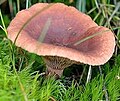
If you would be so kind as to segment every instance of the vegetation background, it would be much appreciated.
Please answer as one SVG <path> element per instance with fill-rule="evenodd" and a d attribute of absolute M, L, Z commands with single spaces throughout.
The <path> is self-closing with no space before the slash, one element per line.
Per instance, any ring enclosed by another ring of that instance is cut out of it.
<path fill-rule="evenodd" d="M 120 1 L 118 0 L 0 0 L 0 16 L 1 20 L 0 21 L 0 53 L 0 101 L 120 101 Z M 91 16 L 94 21 L 99 25 L 105 26 L 111 29 L 115 35 L 116 39 L 116 46 L 114 54 L 112 58 L 106 64 L 102 66 L 92 67 L 91 75 L 91 79 L 87 80 L 87 76 L 88 70 L 91 67 L 87 65 L 73 65 L 70 67 L 65 69 L 63 75 L 60 79 L 56 80 L 52 77 L 44 77 L 45 66 L 44 61 L 43 63 L 42 58 L 34 54 L 26 52 L 20 48 L 14 46 L 7 38 L 7 34 L 6 29 L 10 22 L 15 16 L 17 12 L 21 10 L 29 7 L 38 2 L 60 2 L 76 7 L 80 11 L 85 13 Z"/>

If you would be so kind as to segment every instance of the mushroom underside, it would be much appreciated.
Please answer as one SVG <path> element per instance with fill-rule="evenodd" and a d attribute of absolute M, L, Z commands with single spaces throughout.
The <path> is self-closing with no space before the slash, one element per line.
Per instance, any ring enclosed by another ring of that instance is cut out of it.
<path fill-rule="evenodd" d="M 46 74 L 55 75 L 59 76 L 60 77 L 62 75 L 64 68 L 71 66 L 73 64 L 79 63 L 78 62 L 71 60 L 70 59 L 57 56 L 43 56 L 43 59 L 46 64 L 47 70 L 46 69 Z"/>

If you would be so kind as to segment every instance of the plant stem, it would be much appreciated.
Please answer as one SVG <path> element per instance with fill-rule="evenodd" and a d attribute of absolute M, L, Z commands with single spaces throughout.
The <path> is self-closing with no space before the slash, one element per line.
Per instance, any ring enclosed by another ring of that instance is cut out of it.
<path fill-rule="evenodd" d="M 91 77 L 92 73 L 92 69 L 90 64 L 87 77 L 86 85 L 89 81 L 90 82 Z"/>
<path fill-rule="evenodd" d="M 30 1 L 26 0 L 26 9 L 28 9 L 28 6 L 29 2 Z"/>
<path fill-rule="evenodd" d="M 19 13 L 20 9 L 20 0 L 17 0 L 17 10 Z"/>
<path fill-rule="evenodd" d="M 105 82 L 103 82 L 103 90 L 105 91 L 105 95 L 106 101 L 109 101 L 108 93 L 105 85 Z M 99 66 L 100 75 L 103 76 L 101 66 Z"/>
<path fill-rule="evenodd" d="M 3 18 L 1 11 L 1 8 L 0 11 L 0 16 L 3 27 L 1 25 L 1 27 L 4 31 L 7 37 L 7 32 L 5 24 Z"/>

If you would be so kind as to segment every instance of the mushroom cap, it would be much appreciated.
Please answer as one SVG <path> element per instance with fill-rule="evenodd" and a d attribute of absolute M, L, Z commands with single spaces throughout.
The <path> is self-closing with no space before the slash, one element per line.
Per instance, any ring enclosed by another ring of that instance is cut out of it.
<path fill-rule="evenodd" d="M 71 60 L 82 63 L 92 65 L 101 65 L 105 63 L 111 58 L 114 51 L 115 45 L 115 38 L 113 33 L 107 28 L 100 26 L 99 26 L 87 15 L 80 12 L 76 9 L 73 7 L 69 6 L 69 7 L 61 3 L 57 3 L 52 5 L 53 6 L 48 6 L 51 4 L 43 3 L 37 3 L 28 9 L 20 11 L 16 16 L 11 22 L 7 29 L 8 33 L 8 37 L 12 42 L 16 41 L 15 42 L 16 46 L 20 47 L 30 52 L 43 56 L 56 56 L 70 59 Z M 44 39 L 43 42 L 40 42 L 39 39 L 40 36 L 48 19 L 52 20 L 48 29 Z M 97 35 L 79 44 L 75 45 L 78 41 L 82 40 L 85 38 L 100 32 L 102 32 L 102 34 Z M 24 26 L 24 27 L 20 33 L 18 36 L 18 34 L 20 30 L 23 26 Z M 30 19 L 31 19 L 25 27 L 25 23 Z M 43 10 L 46 6 L 47 9 Z M 15 40 L 17 36 L 17 40 L 15 41 Z M 108 30 L 110 31 L 105 31 Z"/>

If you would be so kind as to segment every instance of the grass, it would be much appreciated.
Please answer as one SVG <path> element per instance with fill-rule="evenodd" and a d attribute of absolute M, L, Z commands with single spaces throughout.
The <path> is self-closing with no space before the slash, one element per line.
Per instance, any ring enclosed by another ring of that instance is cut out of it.
<path fill-rule="evenodd" d="M 13 9 L 10 13 L 11 14 L 5 14 L 4 10 L 2 9 L 1 8 L 2 12 L 0 15 L 1 19 L 0 26 L 2 30 L 0 30 L 0 101 L 55 101 L 119 101 L 120 99 L 120 53 L 120 30 L 119 25 L 120 17 L 119 19 L 120 13 L 119 14 L 120 9 L 119 2 L 116 1 L 118 0 L 114 0 L 114 2 L 110 2 L 110 0 L 102 0 L 99 2 L 96 0 L 92 0 L 91 2 L 87 0 L 83 3 L 84 5 L 80 4 L 84 1 L 80 0 L 76 1 L 81 5 L 76 4 L 76 2 L 70 3 L 67 0 L 65 3 L 69 5 L 74 5 L 75 7 L 79 7 L 79 10 L 87 13 L 88 14 L 100 25 L 106 26 L 111 29 L 114 33 L 116 37 L 116 43 L 117 43 L 115 52 L 111 60 L 101 67 L 102 71 L 102 73 L 101 74 L 99 68 L 95 67 L 92 67 L 92 71 L 91 78 L 87 84 L 86 82 L 87 74 L 89 66 L 85 65 L 75 65 L 70 68 L 65 69 L 64 74 L 61 78 L 57 80 L 56 81 L 54 77 L 46 77 L 44 76 L 45 66 L 43 60 L 42 62 L 42 58 L 34 54 L 29 53 L 21 49 L 14 46 L 7 38 L 6 26 L 8 26 L 10 19 L 9 17 L 13 18 L 16 14 L 16 11 L 19 11 L 22 7 L 26 8 L 35 3 L 35 2 L 42 1 L 40 0 L 34 0 L 34 2 L 31 0 L 30 1 L 26 0 L 26 5 L 22 5 L 23 1 L 19 2 L 19 0 L 17 2 L 13 1 L 8 3 L 10 5 L 15 5 Z M 63 2 L 65 1 L 63 0 L 59 0 L 59 2 Z M 46 0 L 42 0 L 43 1 L 41 2 L 46 2 Z M 57 2 L 57 0 L 52 1 Z M 83 7 L 80 6 L 85 6 Z"/>

